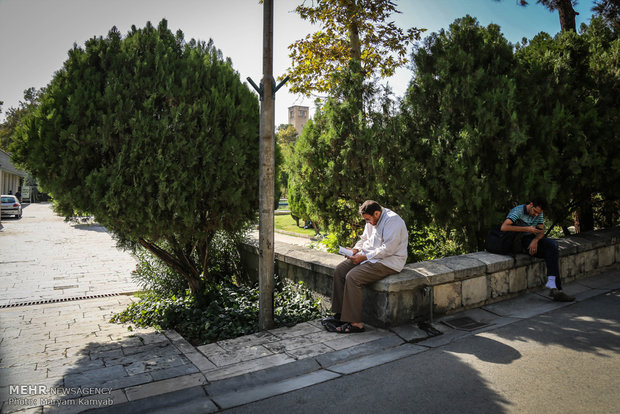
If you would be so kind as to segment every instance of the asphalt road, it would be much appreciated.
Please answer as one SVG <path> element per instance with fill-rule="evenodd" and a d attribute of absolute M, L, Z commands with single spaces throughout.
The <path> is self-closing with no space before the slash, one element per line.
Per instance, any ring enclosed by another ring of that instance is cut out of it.
<path fill-rule="evenodd" d="M 485 413 L 620 413 L 620 292 L 616 290 L 566 307 L 511 324 L 499 329 L 464 338 L 442 347 L 430 349 L 426 352 L 307 388 L 229 410 L 230 413 Z"/>

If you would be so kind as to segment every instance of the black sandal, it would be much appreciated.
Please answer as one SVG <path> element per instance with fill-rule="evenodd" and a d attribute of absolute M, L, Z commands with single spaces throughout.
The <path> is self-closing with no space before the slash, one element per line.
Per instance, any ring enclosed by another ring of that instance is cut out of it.
<path fill-rule="evenodd" d="M 365 331 L 364 327 L 360 328 L 351 324 L 347 322 L 336 328 L 336 332 L 345 334 L 350 333 L 360 333 Z"/>
<path fill-rule="evenodd" d="M 329 325 L 339 326 L 345 323 L 346 322 L 341 321 L 340 318 L 340 314 L 336 314 L 332 316 L 331 316 L 321 319 L 321 323 L 325 328 L 327 324 L 331 324 Z"/>

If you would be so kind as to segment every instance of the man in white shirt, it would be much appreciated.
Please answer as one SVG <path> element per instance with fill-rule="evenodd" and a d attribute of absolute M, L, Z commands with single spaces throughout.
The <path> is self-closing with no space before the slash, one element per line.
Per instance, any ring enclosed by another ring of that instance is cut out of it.
<path fill-rule="evenodd" d="M 363 286 L 374 282 L 401 271 L 407 260 L 408 233 L 405 223 L 399 215 L 389 209 L 381 207 L 376 201 L 368 200 L 361 205 L 359 211 L 366 222 L 364 231 L 360 239 L 353 248 L 353 254 L 337 266 L 334 273 L 332 295 L 332 310 L 336 315 L 324 321 L 326 329 L 342 333 L 350 333 L 363 332 L 362 312 Z"/>

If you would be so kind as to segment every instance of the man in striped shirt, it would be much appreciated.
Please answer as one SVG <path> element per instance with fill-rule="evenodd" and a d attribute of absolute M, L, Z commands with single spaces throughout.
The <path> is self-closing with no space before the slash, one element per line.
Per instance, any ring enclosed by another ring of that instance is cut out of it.
<path fill-rule="evenodd" d="M 513 208 L 507 216 L 501 227 L 501 231 L 519 232 L 532 233 L 525 236 L 521 239 L 522 248 L 532 256 L 543 258 L 545 260 L 547 271 L 547 280 L 546 287 L 550 289 L 550 296 L 555 301 L 567 302 L 574 301 L 575 298 L 564 293 L 561 286 L 561 279 L 559 273 L 559 257 L 557 240 L 544 237 L 544 222 L 543 211 L 547 205 L 547 201 L 543 198 L 536 198 L 531 201 Z"/>

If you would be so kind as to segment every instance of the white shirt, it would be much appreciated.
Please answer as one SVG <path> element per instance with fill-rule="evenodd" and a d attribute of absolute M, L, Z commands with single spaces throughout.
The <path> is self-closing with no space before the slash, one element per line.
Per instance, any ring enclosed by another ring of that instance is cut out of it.
<path fill-rule="evenodd" d="M 381 214 L 379 220 L 375 226 L 367 222 L 360 240 L 355 244 L 354 249 L 356 249 L 366 256 L 368 261 L 372 263 L 381 263 L 399 273 L 406 263 L 407 257 L 408 234 L 405 222 L 399 215 L 387 208 L 382 208 Z"/>

